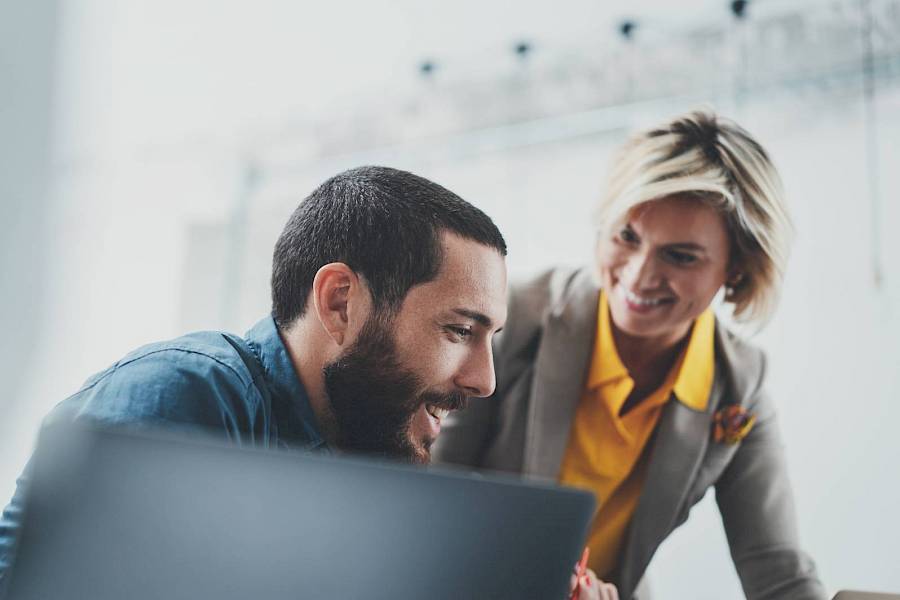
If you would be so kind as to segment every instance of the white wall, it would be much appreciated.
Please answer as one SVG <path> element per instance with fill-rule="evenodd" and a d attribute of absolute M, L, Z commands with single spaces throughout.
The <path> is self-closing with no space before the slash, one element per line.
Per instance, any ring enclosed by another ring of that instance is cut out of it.
<path fill-rule="evenodd" d="M 900 481 L 896 475 L 900 441 L 892 431 L 900 416 L 900 249 L 893 232 L 900 224 L 897 146 L 900 137 L 900 87 L 880 93 L 877 101 L 881 205 L 878 221 L 883 280 L 877 287 L 873 278 L 873 236 L 862 100 L 858 94 L 816 95 L 804 100 L 791 95 L 750 100 L 733 114 L 766 145 L 782 171 L 797 233 L 782 302 L 776 317 L 756 338 L 771 358 L 769 388 L 779 408 L 789 466 L 796 493 L 801 539 L 818 563 L 825 585 L 832 591 L 843 588 L 900 590 L 900 574 L 893 566 L 900 551 L 900 519 L 891 511 L 900 504 Z M 510 252 L 508 262 L 513 275 L 523 276 L 555 264 L 579 264 L 590 260 L 592 233 L 590 216 L 610 154 L 625 132 L 615 132 L 455 160 L 428 162 L 417 156 L 399 156 L 393 163 L 444 183 L 491 214 L 507 236 Z M 712 493 L 708 494 L 684 527 L 664 543 L 650 568 L 652 587 L 666 597 L 716 600 L 741 596 Z M 260 274 L 255 283 L 242 289 L 241 314 L 264 312 L 268 298 L 264 279 L 272 241 L 295 205 L 294 198 L 261 195 L 248 223 L 252 233 L 243 270 Z M 689 107 L 669 104 L 632 116 L 636 122 L 650 122 Z M 310 190 L 326 173 L 311 173 L 298 187 Z M 380 158 L 377 153 L 356 158 Z"/>
<path fill-rule="evenodd" d="M 43 248 L 40 288 L 28 302 L 34 313 L 20 313 L 8 299 L 0 307 L 6 322 L 19 324 L 31 356 L 19 366 L 21 387 L 0 402 L 0 497 L 11 493 L 14 478 L 28 454 L 41 415 L 93 373 L 139 344 L 197 328 L 244 329 L 268 310 L 268 268 L 273 241 L 295 204 L 326 176 L 364 161 L 384 162 L 431 177 L 487 210 L 504 230 L 510 247 L 509 267 L 518 277 L 560 262 L 575 264 L 590 260 L 590 217 L 610 153 L 625 133 L 622 128 L 543 143 L 486 150 L 438 137 L 432 152 L 374 151 L 297 164 L 293 173 L 275 175 L 262 165 L 263 184 L 248 187 L 246 168 L 261 140 L 308 127 L 320 115 L 334 116 L 333 106 L 377 105 L 374 86 L 414 93 L 416 79 L 403 73 L 429 50 L 446 56 L 449 65 L 478 61 L 478 52 L 534 31 L 546 43 L 578 36 L 589 19 L 603 24 L 622 13 L 637 14 L 661 7 L 648 2 L 606 12 L 588 2 L 573 3 L 569 12 L 528 6 L 516 14 L 510 7 L 446 9 L 380 2 L 317 7 L 287 2 L 109 2 L 95 0 L 62 6 L 55 157 L 47 202 L 30 230 Z M 900 552 L 900 482 L 896 475 L 900 444 L 894 431 L 900 419 L 900 246 L 894 231 L 900 223 L 900 94 L 896 87 L 879 91 L 876 105 L 881 213 L 877 219 L 884 276 L 880 287 L 872 282 L 873 234 L 862 101 L 859 92 L 825 89 L 750 97 L 738 107 L 718 98 L 720 108 L 738 118 L 770 148 L 784 175 L 798 231 L 784 297 L 778 316 L 758 338 L 772 359 L 770 389 L 779 406 L 799 512 L 802 540 L 817 560 L 828 588 L 855 587 L 900 590 L 900 575 L 893 563 Z M 715 508 L 709 496 L 682 529 L 663 545 L 651 568 L 653 585 L 667 597 L 704 599 L 740 597 Z M 652 120 L 683 108 L 676 102 L 628 112 L 622 126 Z M 22 250 L 12 252 L 23 264 L 35 257 Z"/>
<path fill-rule="evenodd" d="M 30 3 L 0 4 L 0 327 L 3 337 L 0 347 L 0 376 L 4 389 L 0 403 L 0 440 L 18 440 L 21 430 L 31 430 L 31 422 L 25 424 L 7 409 L 13 397 L 21 404 L 26 397 L 23 371 L 40 358 L 33 342 L 41 330 L 41 310 L 44 305 L 46 280 L 43 275 L 49 256 L 43 234 L 48 216 L 48 182 L 52 172 L 53 132 L 53 91 L 55 86 L 57 54 L 54 42 L 57 31 L 58 5 L 54 0 L 36 0 Z M 0 444 L 0 474 L 4 479 L 4 492 L 12 482 L 11 467 L 18 468 L 20 452 L 15 452 L 11 461 L 9 451 L 15 445 Z"/>

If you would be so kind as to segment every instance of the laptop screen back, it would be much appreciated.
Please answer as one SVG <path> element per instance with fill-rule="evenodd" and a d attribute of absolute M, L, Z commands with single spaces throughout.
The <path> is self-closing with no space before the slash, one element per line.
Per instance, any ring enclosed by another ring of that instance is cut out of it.
<path fill-rule="evenodd" d="M 32 477 L 17 561 L 12 572 L 10 598 L 22 600 L 57 598 L 130 599 L 361 598 L 565 598 L 571 569 L 579 556 L 595 503 L 590 493 L 478 476 L 434 472 L 412 467 L 305 454 L 240 449 L 216 443 L 198 443 L 163 437 L 69 427 L 44 431 L 33 459 Z"/>

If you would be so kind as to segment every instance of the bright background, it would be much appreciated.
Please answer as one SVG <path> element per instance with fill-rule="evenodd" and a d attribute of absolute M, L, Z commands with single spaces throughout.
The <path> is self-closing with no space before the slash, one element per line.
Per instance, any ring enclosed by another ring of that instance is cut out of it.
<path fill-rule="evenodd" d="M 900 0 L 756 0 L 738 20 L 725 2 L 665 0 L 526 2 L 376 0 L 332 2 L 173 0 L 0 0 L 0 378 L 0 497 L 8 499 L 43 415 L 93 373 L 140 344 L 206 327 L 243 331 L 267 312 L 269 263 L 275 239 L 292 208 L 322 180 L 344 168 L 373 163 L 405 168 L 444 184 L 493 215 L 510 243 L 509 267 L 516 278 L 558 263 L 579 264 L 590 260 L 592 205 L 600 195 L 610 153 L 630 130 L 705 103 L 744 124 L 771 151 L 783 174 L 798 234 L 780 310 L 756 340 L 772 357 L 770 387 L 780 409 L 804 545 L 816 559 L 827 587 L 900 590 L 900 475 L 900 262 L 900 42 Z M 711 493 L 693 512 L 690 521 L 664 544 L 650 567 L 651 586 L 665 598 L 719 599 L 741 597 Z M 633 23 L 630 38 L 620 34 L 625 21 Z"/>

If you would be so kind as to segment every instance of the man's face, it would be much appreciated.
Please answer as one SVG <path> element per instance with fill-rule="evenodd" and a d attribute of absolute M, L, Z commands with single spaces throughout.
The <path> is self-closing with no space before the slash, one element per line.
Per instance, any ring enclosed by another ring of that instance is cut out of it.
<path fill-rule="evenodd" d="M 483 397 L 492 394 L 495 386 L 491 339 L 506 320 L 506 269 L 503 257 L 493 248 L 446 233 L 442 236 L 443 258 L 439 275 L 433 281 L 411 288 L 399 309 L 392 319 L 372 314 L 351 347 L 340 358 L 324 367 L 325 385 L 337 428 L 337 445 L 344 450 L 401 458 L 412 462 L 427 463 L 430 459 L 430 448 L 440 431 L 440 424 L 449 411 L 463 408 L 468 397 Z"/>

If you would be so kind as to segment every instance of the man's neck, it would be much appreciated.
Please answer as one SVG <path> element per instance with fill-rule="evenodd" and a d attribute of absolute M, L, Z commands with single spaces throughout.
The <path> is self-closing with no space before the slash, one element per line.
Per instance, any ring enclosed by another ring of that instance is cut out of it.
<path fill-rule="evenodd" d="M 334 419 L 325 388 L 323 369 L 327 361 L 325 350 L 328 339 L 319 339 L 311 332 L 308 324 L 302 318 L 288 329 L 279 329 L 279 333 L 287 351 L 294 369 L 306 392 L 319 429 L 326 441 L 333 446 L 335 435 Z"/>

